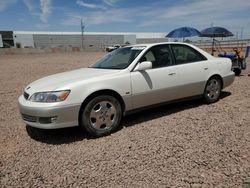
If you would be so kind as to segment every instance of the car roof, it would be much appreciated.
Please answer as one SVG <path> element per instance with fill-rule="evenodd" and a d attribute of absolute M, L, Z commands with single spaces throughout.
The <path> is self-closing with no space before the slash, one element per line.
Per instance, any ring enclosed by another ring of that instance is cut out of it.
<path fill-rule="evenodd" d="M 144 43 L 140 44 L 130 45 L 130 47 L 141 47 L 142 46 L 149 47 L 157 45 L 168 44 L 178 44 L 191 45 L 189 43 L 177 42 L 163 42 L 159 43 Z"/>
<path fill-rule="evenodd" d="M 170 44 L 179 44 L 189 46 L 197 50 L 201 53 L 207 58 L 209 59 L 214 58 L 214 57 L 210 55 L 210 54 L 203 50 L 199 48 L 194 45 L 189 43 L 179 42 L 162 42 L 160 43 L 150 43 L 142 44 L 138 44 L 127 46 L 128 47 L 144 47 L 149 48 L 157 45 Z"/>

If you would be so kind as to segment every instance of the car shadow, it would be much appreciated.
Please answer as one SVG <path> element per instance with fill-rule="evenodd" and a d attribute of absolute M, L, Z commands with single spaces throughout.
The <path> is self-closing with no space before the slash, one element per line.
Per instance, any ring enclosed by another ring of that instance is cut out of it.
<path fill-rule="evenodd" d="M 201 99 L 194 99 L 192 100 L 187 100 L 185 101 L 172 103 L 154 108 L 150 108 L 150 109 L 133 114 L 126 116 L 123 121 L 123 126 L 127 127 L 132 126 L 133 126 L 140 123 L 149 121 L 165 116 L 169 115 L 186 110 L 200 106 L 204 105 L 208 105 Z M 222 91 L 221 94 L 220 99 L 222 99 L 231 95 L 231 93 L 229 92 Z"/>
<path fill-rule="evenodd" d="M 49 130 L 36 128 L 26 125 L 26 130 L 29 136 L 33 139 L 37 141 L 49 144 L 55 145 L 66 144 L 74 142 L 83 140 L 83 139 L 87 138 L 87 134 L 82 131 L 80 127 L 72 127 L 68 128 L 56 129 Z"/>
<path fill-rule="evenodd" d="M 200 99 L 191 100 L 169 104 L 159 107 L 153 108 L 133 114 L 127 116 L 122 120 L 120 128 L 118 131 L 124 127 L 128 127 L 133 126 L 140 123 L 145 122 L 165 116 L 175 113 L 183 111 L 189 109 L 204 105 L 207 105 Z M 29 136 L 36 141 L 53 145 L 67 144 L 85 139 L 94 139 L 86 133 L 79 127 L 64 128 L 62 129 L 47 130 L 30 127 L 31 126 L 26 126 L 26 129 Z M 231 93 L 223 91 L 220 98 L 221 99 L 225 98 L 231 95 Z"/>

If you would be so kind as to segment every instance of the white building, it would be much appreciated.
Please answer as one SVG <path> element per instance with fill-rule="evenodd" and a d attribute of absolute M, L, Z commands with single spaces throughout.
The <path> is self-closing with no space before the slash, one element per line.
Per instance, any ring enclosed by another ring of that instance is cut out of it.
<path fill-rule="evenodd" d="M 39 32 L 17 31 L 13 31 L 13 38 L 15 46 L 26 47 L 44 48 L 49 47 L 60 47 L 65 46 L 80 47 L 84 46 L 85 47 L 91 47 L 104 48 L 111 45 L 116 44 L 122 44 L 120 45 L 128 44 L 145 43 L 160 42 L 164 42 L 169 40 L 165 37 L 167 33 L 139 33 L 117 32 L 84 32 L 83 37 L 81 32 Z"/>
<path fill-rule="evenodd" d="M 3 43 L 2 36 L 0 33 L 0 47 L 3 47 Z"/>

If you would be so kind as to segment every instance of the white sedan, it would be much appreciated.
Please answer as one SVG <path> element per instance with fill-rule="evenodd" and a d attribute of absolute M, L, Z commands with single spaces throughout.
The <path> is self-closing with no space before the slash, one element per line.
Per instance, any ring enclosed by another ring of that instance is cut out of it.
<path fill-rule="evenodd" d="M 208 103 L 216 102 L 220 97 L 221 90 L 234 82 L 234 74 L 231 70 L 232 66 L 230 59 L 224 58 L 216 58 L 202 50 L 190 44 L 181 43 L 167 42 L 168 43 L 144 44 L 136 45 L 120 48 L 108 54 L 94 64 L 89 67 L 45 77 L 30 84 L 24 89 L 24 93 L 20 96 L 18 101 L 21 114 L 24 121 L 27 125 L 44 129 L 53 129 L 66 127 L 79 126 L 92 135 L 97 137 L 109 134 L 118 128 L 122 117 L 128 113 L 149 107 L 192 97 L 203 97 L 204 101 Z"/>

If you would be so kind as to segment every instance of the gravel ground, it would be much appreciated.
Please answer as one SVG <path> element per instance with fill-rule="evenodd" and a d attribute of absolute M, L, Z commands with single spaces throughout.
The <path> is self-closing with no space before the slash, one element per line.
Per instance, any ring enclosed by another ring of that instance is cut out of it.
<path fill-rule="evenodd" d="M 22 93 L 22 89 L 30 82 L 47 75 L 87 66 L 103 55 L 103 53 L 93 52 L 89 53 L 75 53 L 36 55 L 20 55 L 0 56 L 0 165 L 0 187 L 116 187 L 239 187 L 249 187 L 250 177 L 250 79 L 250 64 L 241 76 L 237 77 L 233 85 L 225 89 L 219 102 L 209 105 L 205 105 L 199 100 L 177 103 L 139 113 L 127 117 L 122 121 L 123 128 L 117 132 L 109 136 L 97 139 L 88 138 L 77 127 L 58 130 L 42 130 L 26 127 L 20 117 L 17 106 L 17 98 Z"/>

